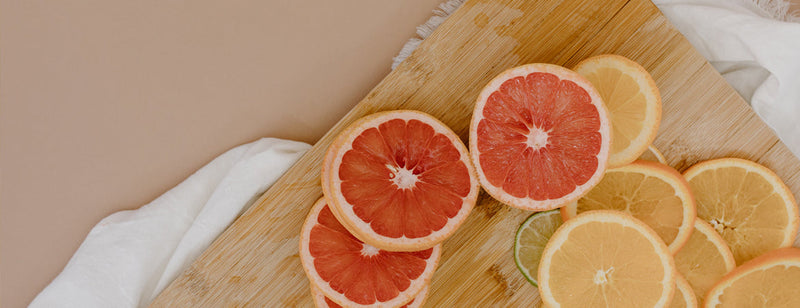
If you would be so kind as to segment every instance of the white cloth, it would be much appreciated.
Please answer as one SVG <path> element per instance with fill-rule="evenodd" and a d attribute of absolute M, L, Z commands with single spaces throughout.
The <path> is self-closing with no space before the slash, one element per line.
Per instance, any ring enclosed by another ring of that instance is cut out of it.
<path fill-rule="evenodd" d="M 253 202 L 293 164 L 311 145 L 269 137 L 232 149 L 212 161 L 178 185 L 150 203 L 136 210 L 124 211 L 110 215 L 95 226 L 61 273 L 35 298 L 29 307 L 135 307 L 146 306 L 179 274 L 249 205 Z"/>
<path fill-rule="evenodd" d="M 800 23 L 786 21 L 798 18 L 787 14 L 788 3 L 781 0 L 653 0 L 662 12 L 691 43 L 751 105 L 756 113 L 771 127 L 794 154 L 800 158 Z"/>

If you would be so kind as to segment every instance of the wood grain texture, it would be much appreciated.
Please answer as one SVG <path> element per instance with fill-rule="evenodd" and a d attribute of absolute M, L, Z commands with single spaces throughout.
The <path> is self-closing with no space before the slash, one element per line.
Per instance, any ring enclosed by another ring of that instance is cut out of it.
<path fill-rule="evenodd" d="M 570 67 L 586 57 L 607 53 L 620 54 L 641 63 L 654 77 L 663 97 L 663 119 L 655 144 L 664 154 L 671 165 L 681 171 L 701 160 L 730 156 L 755 160 L 776 171 L 796 195 L 800 190 L 800 163 L 726 82 L 648 0 L 575 1 L 475 0 L 468 2 L 456 12 L 403 63 L 377 86 L 244 214 L 186 271 L 155 300 L 153 307 L 198 306 L 229 307 L 249 306 L 257 307 L 312 306 L 308 283 L 298 258 L 298 234 L 309 208 L 321 195 L 319 172 L 324 152 L 336 134 L 359 117 L 381 110 L 404 109 L 422 110 L 442 120 L 466 141 L 471 113 L 478 92 L 494 76 L 506 69 L 525 63 L 546 62 Z M 536 288 L 529 284 L 515 268 L 511 251 L 515 229 L 531 213 L 507 207 L 481 192 L 476 208 L 458 231 L 444 243 L 442 260 L 433 280 L 426 307 L 447 307 L 529 306 L 540 302 Z"/>

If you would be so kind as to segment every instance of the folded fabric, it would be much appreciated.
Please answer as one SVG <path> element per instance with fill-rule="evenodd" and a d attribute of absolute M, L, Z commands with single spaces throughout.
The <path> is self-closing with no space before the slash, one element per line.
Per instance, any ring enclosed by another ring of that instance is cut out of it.
<path fill-rule="evenodd" d="M 756 113 L 769 125 L 796 156 L 800 157 L 800 107 L 800 23 L 789 21 L 799 19 L 788 13 L 788 2 L 780 0 L 653 0 L 662 12 L 689 41 L 751 105 Z"/>
<path fill-rule="evenodd" d="M 265 138 L 232 149 L 212 161 L 178 185 L 150 203 L 136 210 L 118 212 L 107 217 L 94 227 L 60 274 L 35 298 L 29 307 L 135 307 L 146 306 L 179 274 L 248 206 L 285 172 L 311 146 L 305 143 L 269 138 Z"/>

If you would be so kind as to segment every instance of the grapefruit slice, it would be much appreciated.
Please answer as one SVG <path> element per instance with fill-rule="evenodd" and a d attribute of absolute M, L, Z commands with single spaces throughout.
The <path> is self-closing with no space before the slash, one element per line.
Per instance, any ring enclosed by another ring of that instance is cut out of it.
<path fill-rule="evenodd" d="M 390 251 L 417 251 L 435 246 L 452 234 L 463 223 L 475 204 L 479 190 L 479 185 L 467 149 L 455 133 L 434 117 L 418 111 L 400 110 L 376 113 L 362 118 L 351 125 L 333 141 L 327 152 L 322 168 L 322 188 L 333 213 L 354 236 L 371 246 Z"/>
<path fill-rule="evenodd" d="M 311 287 L 311 292 L 315 306 L 319 308 L 342 308 L 342 306 L 336 303 L 322 294 L 317 288 Z M 420 292 L 412 301 L 400 307 L 401 308 L 415 308 L 422 307 L 426 298 L 429 288 L 430 287 L 426 286 Z"/>
<path fill-rule="evenodd" d="M 561 208 L 564 221 L 584 212 L 601 209 L 624 211 L 641 220 L 653 229 L 668 246 L 673 254 L 679 250 L 689 238 L 693 228 L 696 216 L 695 201 L 687 183 L 681 174 L 669 166 L 653 162 L 639 160 L 622 167 L 607 170 L 602 180 L 589 193 L 579 200 Z"/>
<path fill-rule="evenodd" d="M 697 299 L 690 285 L 687 280 L 683 278 L 680 274 L 676 274 L 676 290 L 670 305 L 669 308 L 694 308 L 698 307 Z"/>
<path fill-rule="evenodd" d="M 662 110 L 660 93 L 651 75 L 639 64 L 625 57 L 617 55 L 600 55 L 583 60 L 573 68 L 576 72 L 584 76 L 593 84 L 600 94 L 609 112 L 612 130 L 612 138 L 611 151 L 608 163 L 610 168 L 622 166 L 632 162 L 638 157 L 645 152 L 656 136 L 660 123 Z"/>
<path fill-rule="evenodd" d="M 735 268 L 736 264 L 733 255 L 721 237 L 709 224 L 702 220 L 698 219 L 695 222 L 693 231 L 689 240 L 679 252 L 675 255 L 674 260 L 679 273 L 687 279 L 698 301 L 703 302 L 705 295 L 710 288 L 726 274 Z"/>
<path fill-rule="evenodd" d="M 686 170 L 684 174 L 696 198 L 698 217 L 710 223 L 726 242 L 735 257 L 737 264 L 741 264 L 770 250 L 790 246 L 795 240 L 800 222 L 797 204 L 791 191 L 775 173 L 763 166 L 752 161 L 735 158 L 721 158 L 698 163 Z"/>
<path fill-rule="evenodd" d="M 667 307 L 676 288 L 675 279 L 675 267 L 672 256 L 667 247 L 655 232 L 639 220 L 623 212 L 608 210 L 597 210 L 584 213 L 565 222 L 552 236 L 545 248 L 540 261 L 538 273 L 539 291 L 543 301 L 547 307 Z"/>
<path fill-rule="evenodd" d="M 777 249 L 751 260 L 733 270 L 709 291 L 704 307 L 800 307 L 800 296 L 798 296 L 797 286 L 800 285 L 800 249 L 791 247 Z"/>
<path fill-rule="evenodd" d="M 553 64 L 528 64 L 505 71 L 488 83 L 479 95 L 473 113 L 470 129 L 470 153 L 482 186 L 494 198 L 510 206 L 526 210 L 542 211 L 556 208 L 579 198 L 600 181 L 607 164 L 610 145 L 610 124 L 607 111 L 599 94 L 585 78 L 568 69 Z"/>
<path fill-rule="evenodd" d="M 427 286 L 437 265 L 440 255 L 440 245 L 418 252 L 389 252 L 364 243 L 353 236 L 338 222 L 322 197 L 312 208 L 302 228 L 300 240 L 300 259 L 312 287 L 317 289 L 326 297 L 337 304 L 348 307 L 397 307 L 410 302 Z"/>

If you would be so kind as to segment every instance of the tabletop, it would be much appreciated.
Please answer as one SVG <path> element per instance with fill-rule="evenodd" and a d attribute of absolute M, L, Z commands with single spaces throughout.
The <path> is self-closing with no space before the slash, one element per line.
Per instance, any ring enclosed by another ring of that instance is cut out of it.
<path fill-rule="evenodd" d="M 23 307 L 58 274 L 95 223 L 115 211 L 138 208 L 166 191 L 226 149 L 263 137 L 278 137 L 314 143 L 389 72 L 392 58 L 441 0 L 398 1 L 390 0 L 362 1 L 261 1 L 239 0 L 232 2 L 204 1 L 22 1 L 0 0 L 0 103 L 0 213 L 0 307 Z"/>

